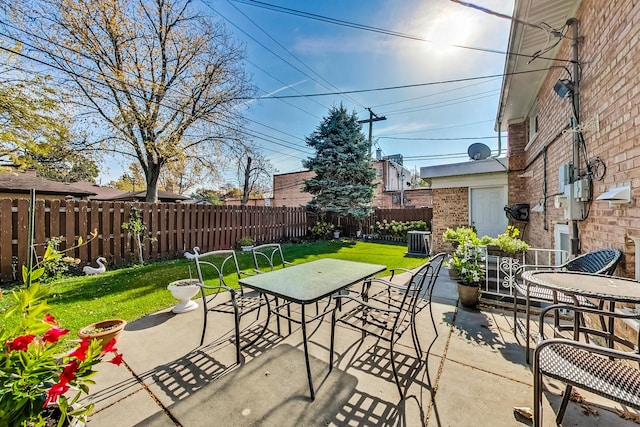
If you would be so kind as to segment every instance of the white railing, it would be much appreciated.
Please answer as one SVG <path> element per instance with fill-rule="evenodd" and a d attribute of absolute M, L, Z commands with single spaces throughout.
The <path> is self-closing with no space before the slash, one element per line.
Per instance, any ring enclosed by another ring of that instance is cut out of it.
<path fill-rule="evenodd" d="M 562 264 L 568 260 L 569 253 L 565 250 L 555 249 L 530 248 L 525 252 L 516 257 L 488 255 L 486 246 L 482 246 L 481 249 L 484 253 L 484 257 L 486 275 L 484 285 L 482 290 L 483 294 L 502 296 L 513 296 L 513 287 L 524 267 L 529 267 L 534 268 L 538 266 L 547 266 L 548 267 Z"/>

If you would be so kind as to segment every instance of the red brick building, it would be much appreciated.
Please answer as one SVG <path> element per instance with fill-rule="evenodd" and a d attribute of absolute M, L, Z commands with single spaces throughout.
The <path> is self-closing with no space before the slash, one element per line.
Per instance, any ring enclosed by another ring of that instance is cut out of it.
<path fill-rule="evenodd" d="M 376 181 L 377 185 L 374 192 L 373 206 L 379 208 L 401 208 L 432 207 L 431 189 L 427 188 L 411 189 L 410 181 L 411 173 L 408 169 L 402 167 L 396 163 L 385 160 L 376 160 L 372 163 L 376 171 Z M 306 205 L 312 198 L 311 194 L 302 191 L 304 180 L 314 177 L 314 171 L 303 171 L 290 173 L 274 175 L 273 188 L 272 206 L 286 206 L 293 207 Z"/>

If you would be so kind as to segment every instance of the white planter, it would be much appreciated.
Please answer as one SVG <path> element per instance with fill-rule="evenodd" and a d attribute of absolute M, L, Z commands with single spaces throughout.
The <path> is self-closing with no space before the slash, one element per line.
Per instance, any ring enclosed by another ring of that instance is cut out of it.
<path fill-rule="evenodd" d="M 242 251 L 247 252 L 251 252 L 254 246 L 252 245 L 248 246 L 241 246 Z"/>
<path fill-rule="evenodd" d="M 333 233 L 333 237 L 336 238 L 336 239 L 340 237 L 340 231 L 334 231 Z"/>
<path fill-rule="evenodd" d="M 356 236 L 357 238 L 361 238 L 362 234 L 361 230 L 357 230 L 356 232 Z"/>
<path fill-rule="evenodd" d="M 172 293 L 173 297 L 181 301 L 177 305 L 172 308 L 172 312 L 177 313 L 183 313 L 198 309 L 198 304 L 190 299 L 199 292 L 200 288 L 196 285 L 199 283 L 199 279 L 182 279 L 170 283 L 166 288 Z"/>

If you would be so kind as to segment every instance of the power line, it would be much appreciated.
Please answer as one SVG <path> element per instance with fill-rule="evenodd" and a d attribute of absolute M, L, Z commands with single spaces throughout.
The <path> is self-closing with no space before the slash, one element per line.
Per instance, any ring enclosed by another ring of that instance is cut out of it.
<path fill-rule="evenodd" d="M 303 61 L 297 57 L 294 53 L 290 51 L 274 37 L 243 12 L 229 0 L 226 1 L 231 6 L 250 22 L 264 34 L 303 66 L 324 82 L 326 85 L 314 79 L 294 66 L 293 68 L 322 86 L 328 89 L 339 90 L 340 89 L 327 80 L 309 66 Z M 362 108 L 366 108 L 362 104 L 353 98 L 348 96 L 344 97 Z M 266 49 L 279 58 L 282 59 L 282 58 L 269 49 Z M 262 46 L 265 47 L 261 43 L 257 42 Z M 286 60 L 285 63 L 289 64 Z M 252 37 L 254 41 L 256 40 Z"/>
<path fill-rule="evenodd" d="M 231 0 L 236 2 L 282 13 L 314 20 L 330 23 L 336 25 L 402 38 L 418 41 L 432 43 L 432 41 L 421 37 L 357 23 L 338 19 L 303 11 L 275 5 L 255 0 Z M 502 51 L 495 49 L 481 48 L 455 44 L 451 44 L 450 46 L 469 50 L 485 52 L 503 55 L 518 56 L 530 58 L 539 58 L 555 61 L 559 59 L 512 52 Z"/>
<path fill-rule="evenodd" d="M 310 94 L 298 95 L 289 95 L 277 96 L 259 97 L 258 99 L 284 99 L 308 97 L 330 96 L 339 95 L 358 93 L 374 92 L 394 90 L 437 85 L 444 84 L 493 78 L 532 73 L 551 70 L 549 67 L 538 69 L 491 75 L 454 79 L 432 82 L 415 84 L 401 85 L 377 88 L 332 92 Z M 244 98 L 240 97 L 239 99 L 255 99 L 257 98 Z"/>
<path fill-rule="evenodd" d="M 380 139 L 404 140 L 419 141 L 444 141 L 467 140 L 491 139 L 495 139 L 497 137 L 495 136 L 469 137 L 462 137 L 440 138 L 432 138 L 410 137 L 391 137 L 381 136 L 377 138 Z"/>

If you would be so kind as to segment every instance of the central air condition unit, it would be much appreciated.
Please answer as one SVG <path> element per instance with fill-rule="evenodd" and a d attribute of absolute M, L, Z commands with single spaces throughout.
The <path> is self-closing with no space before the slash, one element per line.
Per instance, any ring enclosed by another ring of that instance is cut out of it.
<path fill-rule="evenodd" d="M 425 231 L 409 231 L 407 235 L 407 239 L 408 249 L 407 254 L 414 255 L 428 255 L 430 250 L 428 246 L 431 235 L 431 232 Z"/>

